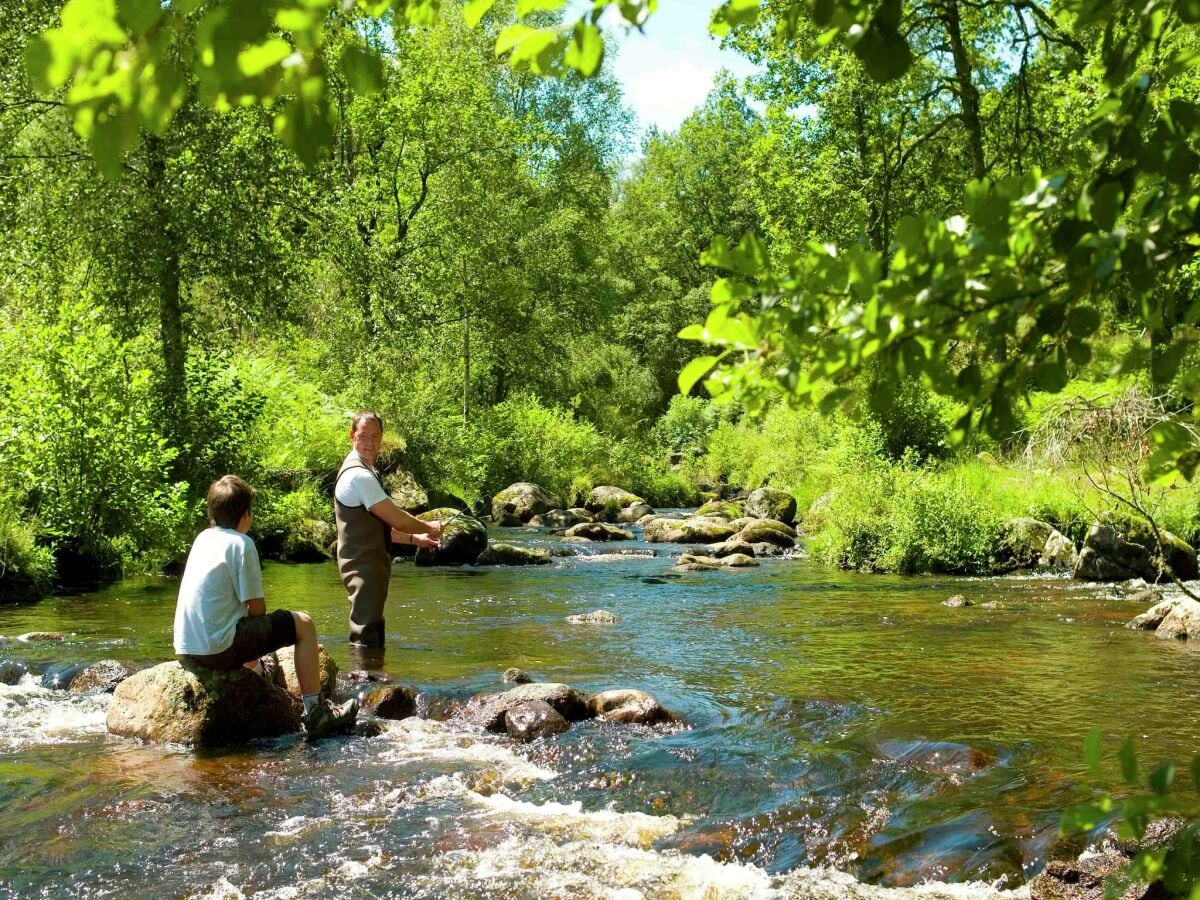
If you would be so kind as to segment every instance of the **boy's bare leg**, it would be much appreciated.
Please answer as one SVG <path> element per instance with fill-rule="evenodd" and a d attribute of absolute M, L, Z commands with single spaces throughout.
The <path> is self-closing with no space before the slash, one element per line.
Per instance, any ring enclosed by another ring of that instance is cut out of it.
<path fill-rule="evenodd" d="M 318 646 L 315 624 L 307 613 L 293 612 L 297 638 L 294 657 L 296 675 L 302 696 L 319 693 L 320 689 Z"/>

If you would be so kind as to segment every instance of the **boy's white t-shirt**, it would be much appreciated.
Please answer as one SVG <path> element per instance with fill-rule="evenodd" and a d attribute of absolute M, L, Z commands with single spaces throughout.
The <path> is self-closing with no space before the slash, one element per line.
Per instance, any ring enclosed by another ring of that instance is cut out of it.
<path fill-rule="evenodd" d="M 213 526 L 200 533 L 195 540 L 189 553 L 180 586 L 174 622 L 174 646 L 176 654 L 207 655 L 219 653 L 231 647 L 237 622 L 248 615 L 247 604 L 249 600 L 263 597 L 261 566 L 254 541 L 237 530 Z"/>
<path fill-rule="evenodd" d="M 388 499 L 388 495 L 372 471 L 364 467 L 356 452 L 350 451 L 343 463 L 344 473 L 337 480 L 335 487 L 335 499 L 344 506 L 370 508 L 383 500 Z M 345 467 L 353 464 L 355 468 L 345 469 Z"/>

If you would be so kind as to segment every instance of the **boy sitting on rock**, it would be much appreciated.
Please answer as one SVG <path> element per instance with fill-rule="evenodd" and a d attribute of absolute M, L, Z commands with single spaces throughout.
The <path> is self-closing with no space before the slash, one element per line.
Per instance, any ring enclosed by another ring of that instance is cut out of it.
<path fill-rule="evenodd" d="M 226 474 L 211 485 L 206 498 L 211 527 L 200 533 L 191 547 L 180 586 L 174 624 L 174 649 L 183 660 L 215 670 L 231 671 L 241 667 L 256 668 L 259 658 L 287 646 L 295 645 L 295 668 L 304 706 L 303 724 L 309 741 L 343 732 L 353 727 L 358 707 L 356 699 L 337 707 L 321 698 L 317 638 L 313 621 L 306 613 L 278 610 L 268 614 L 263 596 L 261 567 L 255 544 L 247 535 L 253 520 L 251 504 L 256 491 L 240 477 Z"/>

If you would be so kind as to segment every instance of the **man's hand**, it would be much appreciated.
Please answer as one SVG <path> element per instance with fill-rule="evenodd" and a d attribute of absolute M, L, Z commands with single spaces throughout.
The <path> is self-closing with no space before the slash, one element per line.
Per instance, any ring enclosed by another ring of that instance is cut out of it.
<path fill-rule="evenodd" d="M 423 533 L 410 535 L 412 544 L 416 546 L 428 549 L 435 550 L 440 547 L 440 541 L 435 537 L 430 534 Z"/>
<path fill-rule="evenodd" d="M 443 534 L 443 523 L 437 520 L 433 520 L 425 524 L 428 530 L 428 534 L 434 538 L 440 538 Z"/>

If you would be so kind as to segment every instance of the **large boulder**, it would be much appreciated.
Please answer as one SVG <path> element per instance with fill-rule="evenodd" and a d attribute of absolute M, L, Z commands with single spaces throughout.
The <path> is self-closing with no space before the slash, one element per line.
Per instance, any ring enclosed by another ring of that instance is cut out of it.
<path fill-rule="evenodd" d="M 795 531 L 780 521 L 761 519 L 746 526 L 735 536 L 737 540 L 750 544 L 769 543 L 785 549 L 789 549 L 795 546 Z"/>
<path fill-rule="evenodd" d="M 492 500 L 491 511 L 493 520 L 497 525 L 509 527 L 518 526 L 526 523 L 533 517 L 562 507 L 561 500 L 538 485 L 533 483 L 522 482 L 513 484 L 497 493 Z"/>
<path fill-rule="evenodd" d="M 599 521 L 594 523 L 581 523 L 570 528 L 565 533 L 565 538 L 581 538 L 592 541 L 634 540 L 634 533 Z"/>
<path fill-rule="evenodd" d="M 1017 518 L 1003 523 L 998 530 L 996 544 L 992 551 L 992 558 L 998 568 L 1006 570 L 1033 568 L 1039 564 L 1051 535 L 1057 533 L 1053 526 L 1048 523 L 1031 518 Z"/>
<path fill-rule="evenodd" d="M 337 537 L 335 524 L 319 519 L 306 518 L 290 524 L 282 539 L 282 544 L 279 550 L 279 558 L 284 561 L 302 563 L 323 562 L 332 558 L 331 549 L 335 546 Z"/>
<path fill-rule="evenodd" d="M 653 508 L 643 502 L 639 502 L 631 505 L 621 510 L 617 517 L 618 524 L 635 524 L 647 516 L 653 516 L 654 512 Z"/>
<path fill-rule="evenodd" d="M 299 731 L 302 705 L 288 693 L 247 669 L 221 672 L 190 666 L 186 669 L 178 662 L 167 662 L 135 674 L 117 685 L 108 707 L 107 726 L 110 733 L 155 742 L 166 742 L 205 747 L 219 747 Z"/>
<path fill-rule="evenodd" d="M 28 671 L 27 665 L 19 661 L 9 660 L 0 660 L 0 684 L 11 685 L 17 684 Z"/>
<path fill-rule="evenodd" d="M 515 566 L 524 565 L 542 565 L 551 563 L 551 557 L 547 551 L 534 548 L 528 548 L 502 542 L 491 542 L 476 560 L 475 564 L 481 566 L 511 565 Z"/>
<path fill-rule="evenodd" d="M 711 519 L 694 518 L 682 520 L 656 518 L 645 526 L 644 537 L 647 542 L 686 543 L 702 543 L 707 544 L 723 542 L 734 536 L 735 530 L 728 524 Z"/>
<path fill-rule="evenodd" d="M 289 646 L 276 651 L 274 664 L 279 672 L 277 677 L 272 673 L 268 673 L 268 679 L 283 687 L 298 700 L 302 697 L 298 681 L 295 674 L 295 646 Z M 318 667 L 320 679 L 320 693 L 325 698 L 332 699 L 336 690 L 338 669 L 337 665 L 322 644 L 318 644 Z"/>
<path fill-rule="evenodd" d="M 642 691 L 633 689 L 617 689 L 597 693 L 590 698 L 588 705 L 592 714 L 605 720 L 629 724 L 653 725 L 662 722 L 673 722 L 679 720 L 679 716 L 663 707 L 654 697 Z"/>
<path fill-rule="evenodd" d="M 601 516 L 607 520 L 615 520 L 619 511 L 637 503 L 643 503 L 644 499 L 622 488 L 607 485 L 594 487 L 585 501 L 584 506 L 589 512 Z"/>
<path fill-rule="evenodd" d="M 92 694 L 105 693 L 112 693 L 118 685 L 138 671 L 138 666 L 132 663 L 109 659 L 91 664 L 77 672 L 70 681 L 68 687 L 71 692 Z"/>
<path fill-rule="evenodd" d="M 1160 529 L 1161 545 L 1150 526 L 1141 522 L 1097 522 L 1089 530 L 1073 571 L 1073 577 L 1079 580 L 1111 581 L 1141 578 L 1150 581 L 1165 580 L 1169 570 L 1182 580 L 1191 580 L 1200 576 L 1200 568 L 1195 551 L 1184 541 L 1168 531 Z"/>
<path fill-rule="evenodd" d="M 556 709 L 544 701 L 535 700 L 519 704 L 507 710 L 504 717 L 505 729 L 512 738 L 524 742 L 529 742 L 539 738 L 564 732 L 569 729 L 569 723 Z"/>
<path fill-rule="evenodd" d="M 751 492 L 744 503 L 745 515 L 763 519 L 771 519 L 780 521 L 790 525 L 794 523 L 797 509 L 796 499 L 788 492 L 775 487 L 763 486 Z"/>
<path fill-rule="evenodd" d="M 422 513 L 417 517 L 424 521 L 438 520 L 446 523 L 440 542 L 441 546 L 437 551 L 419 547 L 413 559 L 417 566 L 460 565 L 474 563 L 487 547 L 487 529 L 479 520 L 465 513 L 458 515 L 459 511 L 452 508 L 442 507 Z"/>
<path fill-rule="evenodd" d="M 590 714 L 587 704 L 588 697 L 566 684 L 540 682 L 521 685 L 498 694 L 484 694 L 473 697 L 461 713 L 463 720 L 491 731 L 500 732 L 505 730 L 504 718 L 508 710 L 530 701 L 543 701 L 552 707 L 568 721 L 578 721 L 588 718 Z"/>
<path fill-rule="evenodd" d="M 402 469 L 396 469 L 381 478 L 385 488 L 388 492 L 391 500 L 396 506 L 411 514 L 418 514 L 429 509 L 429 499 L 428 492 L 420 485 L 412 474 Z"/>

